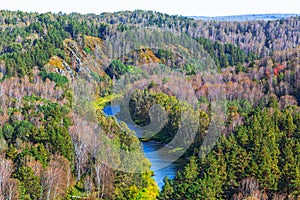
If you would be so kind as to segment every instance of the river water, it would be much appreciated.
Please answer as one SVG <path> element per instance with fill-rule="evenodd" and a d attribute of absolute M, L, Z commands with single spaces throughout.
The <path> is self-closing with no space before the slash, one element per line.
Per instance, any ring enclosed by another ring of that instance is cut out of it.
<path fill-rule="evenodd" d="M 166 151 L 160 151 L 164 146 L 163 144 L 152 141 L 148 141 L 150 142 L 142 142 L 143 150 L 145 154 L 145 155 L 150 161 L 152 165 L 151 166 L 151 170 L 154 171 L 154 179 L 158 185 L 161 190 L 164 184 L 163 180 L 166 175 L 170 180 L 174 178 L 178 170 L 182 169 L 184 167 L 185 161 L 185 160 L 180 158 L 172 162 L 173 159 L 170 156 Z M 103 109 L 104 114 L 107 116 L 115 116 L 120 110 L 120 106 L 116 105 L 111 106 L 110 104 Z M 140 136 L 138 127 L 133 124 L 127 123 L 126 123 L 129 128 L 137 133 L 137 137 L 139 134 Z M 166 166 L 164 167 L 162 169 L 162 166 Z"/>

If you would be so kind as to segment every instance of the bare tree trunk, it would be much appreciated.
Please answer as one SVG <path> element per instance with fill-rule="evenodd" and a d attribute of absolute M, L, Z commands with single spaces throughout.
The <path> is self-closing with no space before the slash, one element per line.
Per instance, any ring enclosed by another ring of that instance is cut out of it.
<path fill-rule="evenodd" d="M 1 155 L 0 160 L 0 199 L 3 198 L 4 200 L 4 196 L 3 195 L 5 191 L 5 186 L 11 175 L 13 169 L 13 165 L 11 160 L 8 160 L 4 158 Z"/>

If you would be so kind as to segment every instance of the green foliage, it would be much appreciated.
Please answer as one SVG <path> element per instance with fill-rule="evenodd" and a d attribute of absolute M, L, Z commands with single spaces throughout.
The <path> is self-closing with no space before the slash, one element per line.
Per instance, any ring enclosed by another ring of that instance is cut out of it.
<path fill-rule="evenodd" d="M 119 154 L 119 150 L 122 149 L 126 155 L 131 155 L 130 157 L 126 156 L 122 158 L 122 162 L 119 167 L 124 170 L 129 170 L 132 172 L 128 172 L 116 171 L 114 174 L 114 181 L 113 185 L 115 189 L 107 192 L 112 193 L 110 199 L 155 199 L 158 194 L 158 188 L 154 181 L 151 177 L 152 173 L 150 170 L 150 164 L 141 151 L 140 142 L 133 132 L 128 128 L 124 122 L 117 123 L 113 118 L 108 118 L 104 117 L 102 113 L 99 113 L 98 118 L 101 126 L 104 133 L 108 134 L 114 139 L 105 141 L 111 145 L 117 148 L 115 149 L 110 149 L 110 157 L 117 161 L 117 158 Z M 105 153 L 106 150 L 102 149 L 101 153 Z M 136 171 L 138 173 L 133 173 Z"/>
<path fill-rule="evenodd" d="M 116 77 L 114 78 L 118 79 L 127 72 L 126 66 L 119 60 L 113 60 L 109 66 L 105 71 L 110 77 L 111 78 Z"/>
<path fill-rule="evenodd" d="M 245 124 L 236 127 L 233 134 L 227 136 L 222 136 L 215 147 L 207 156 L 196 159 L 198 164 L 196 166 L 194 157 L 191 158 L 190 163 L 183 171 L 179 173 L 173 181 L 168 180 L 160 196 L 163 199 L 180 199 L 183 197 L 186 199 L 196 198 L 203 199 L 230 199 L 241 190 L 237 189 L 243 181 L 250 177 L 258 181 L 261 192 L 266 191 L 268 195 L 284 192 L 288 195 L 298 195 L 300 190 L 299 183 L 299 122 L 299 113 L 295 112 L 290 109 L 279 111 L 277 107 L 275 111 L 271 111 L 269 107 L 262 110 L 257 109 L 254 113 L 250 112 L 246 116 Z M 274 106 L 275 101 L 274 98 L 269 106 Z M 274 112 L 272 116 L 269 112 Z"/>
<path fill-rule="evenodd" d="M 38 145 L 36 146 L 31 146 L 30 154 L 42 163 L 46 163 L 45 162 L 49 156 L 49 150 L 52 154 L 55 152 L 64 156 L 71 161 L 73 160 L 74 152 L 73 145 L 69 134 L 68 129 L 71 124 L 70 120 L 67 116 L 69 111 L 68 109 L 56 103 L 34 96 L 26 96 L 23 100 L 30 103 L 25 105 L 20 112 L 24 114 L 25 119 L 20 121 L 15 121 L 11 120 L 11 123 L 5 124 L 2 128 L 3 135 L 9 145 L 19 146 L 17 141 L 21 140 L 23 142 L 29 142 Z M 39 116 L 42 114 L 44 118 L 40 118 L 41 127 L 37 128 L 33 124 L 27 120 L 34 116 Z M 35 109 L 32 109 L 35 102 L 39 102 L 44 101 L 44 105 L 35 105 Z M 47 146 L 47 149 L 44 147 Z"/>
<path fill-rule="evenodd" d="M 42 80 L 48 79 L 55 82 L 60 87 L 66 86 L 69 82 L 67 78 L 57 73 L 44 71 L 44 66 L 53 55 L 70 62 L 70 58 L 65 55 L 63 41 L 68 38 L 79 42 L 85 35 L 99 37 L 103 39 L 114 35 L 117 30 L 123 32 L 135 27 L 159 27 L 198 37 L 197 41 L 212 58 L 219 69 L 234 66 L 232 79 L 239 79 L 246 73 L 258 84 L 272 85 L 259 79 L 264 76 L 255 70 L 266 65 L 255 61 L 258 55 L 265 56 L 274 50 L 287 50 L 295 45 L 295 38 L 286 35 L 296 35 L 299 29 L 296 17 L 286 20 L 263 22 L 257 21 L 258 26 L 253 26 L 253 22 L 205 22 L 177 16 L 171 16 L 149 11 L 106 13 L 99 16 L 91 14 L 85 15 L 74 13 L 68 15 L 47 13 L 43 14 L 18 12 L 0 11 L 1 15 L 0 47 L 1 79 L 17 76 L 21 77 L 28 76 L 30 81 L 33 81 L 33 67 L 38 66 Z M 216 146 L 206 158 L 190 157 L 189 165 L 172 180 L 165 179 L 165 184 L 160 199 L 231 199 L 240 192 L 239 185 L 249 178 L 259 181 L 258 192 L 265 192 L 270 196 L 280 192 L 287 195 L 300 195 L 300 135 L 299 126 L 300 122 L 299 107 L 290 108 L 280 111 L 281 105 L 273 95 L 269 102 L 268 108 L 261 107 L 255 110 L 247 100 L 242 99 L 226 102 L 228 111 L 236 112 L 241 117 L 243 124 L 238 125 L 219 140 Z M 3 104 L 9 105 L 8 109 L 3 108 L 0 113 L 3 118 L 3 125 L 0 129 L 0 142 L 4 139 L 5 148 L 1 149 L 7 158 L 12 160 L 15 166 L 13 176 L 21 183 L 21 199 L 39 199 L 42 191 L 40 178 L 31 167 L 26 165 L 26 159 L 29 157 L 41 164 L 44 170 L 48 167 L 50 159 L 53 155 L 60 155 L 69 161 L 73 171 L 75 152 L 69 131 L 72 122 L 69 111 L 71 105 L 64 106 L 44 99 L 39 96 L 31 95 L 19 100 L 13 98 L 3 99 Z M 122 123 L 118 124 L 113 118 L 105 118 L 101 113 L 97 117 L 103 131 L 110 139 L 100 141 L 114 144 L 119 149 L 133 153 L 136 157 L 124 161 L 138 171 L 142 169 L 145 173 L 126 173 L 110 170 L 106 171 L 104 199 L 155 199 L 158 191 L 149 171 L 150 165 L 141 151 L 139 139 Z M 180 128 L 181 112 L 186 109 L 193 115 L 187 117 L 191 121 L 200 121 L 201 125 L 191 146 L 186 155 L 189 156 L 198 151 L 203 141 L 209 122 L 209 113 L 194 110 L 188 105 L 172 96 L 155 91 L 161 87 L 153 82 L 148 89 L 134 92 L 129 103 L 131 115 L 139 125 L 147 125 L 150 121 L 149 111 L 151 105 L 158 104 L 165 108 L 169 120 L 159 133 L 153 138 L 162 142 L 169 142 Z M 124 80 L 128 83 L 138 80 L 142 72 L 136 67 L 124 64 L 119 60 L 114 60 L 106 70 L 107 76 L 102 77 L 91 71 L 91 75 L 101 86 L 101 93 L 105 98 L 95 102 L 100 109 L 106 103 L 112 82 L 110 78 L 119 78 L 127 73 L 136 75 Z M 287 64 L 288 74 L 283 71 L 276 77 L 269 77 L 274 87 L 265 90 L 275 92 L 279 97 L 287 93 L 295 96 L 300 103 L 300 94 L 297 82 L 298 73 L 293 62 L 298 63 L 297 54 L 289 51 L 287 55 Z M 151 52 L 159 59 L 159 63 L 171 62 L 172 69 L 183 72 L 187 75 L 195 75 L 197 70 L 193 64 L 180 62 L 180 57 L 169 50 L 158 49 Z M 95 159 L 87 152 L 88 161 L 84 163 L 82 180 L 77 181 L 76 188 L 71 185 L 69 195 L 82 195 L 86 193 L 83 178 L 93 176 L 93 167 Z M 84 55 L 93 56 L 90 48 L 81 46 Z M 109 156 L 117 158 L 119 153 L 114 149 L 109 149 Z M 283 63 L 285 55 L 276 57 L 274 52 L 272 59 Z M 71 91 L 65 90 L 64 95 L 71 103 L 72 97 Z M 209 32 L 204 36 L 213 40 L 204 39 L 199 27 Z M 209 104 L 206 97 L 200 97 L 199 103 Z M 282 29 L 290 30 L 285 33 L 276 30 L 278 23 Z M 280 42 L 280 46 L 272 45 L 272 41 Z M 186 143 L 193 138 L 184 137 Z M 297 59 L 293 60 L 289 57 L 293 54 Z M 171 81 L 164 78 L 163 84 Z M 11 87 L 5 83 L 2 88 Z M 108 153 L 105 148 L 101 153 Z M 250 63 L 248 69 L 245 63 Z M 246 80 L 242 85 L 248 85 Z M 229 40 L 233 44 L 226 44 Z M 254 85 L 249 88 L 256 89 Z M 22 116 L 18 118 L 13 115 Z"/>
<path fill-rule="evenodd" d="M 48 73 L 46 71 L 42 71 L 40 74 L 41 77 L 44 82 L 47 78 L 48 79 L 55 82 L 57 85 L 57 86 L 61 87 L 68 83 L 68 81 L 67 77 L 61 75 L 57 73 L 52 72 Z"/>
<path fill-rule="evenodd" d="M 214 60 L 217 67 L 225 68 L 229 66 L 238 66 L 236 71 L 246 71 L 246 68 L 242 66 L 245 63 L 251 62 L 254 58 L 253 58 L 251 53 L 247 56 L 245 52 L 238 47 L 235 46 L 231 44 L 222 44 L 217 41 L 215 42 L 211 42 L 213 41 L 203 38 L 202 38 L 197 39 L 197 40 L 209 54 L 213 60 Z"/>
<path fill-rule="evenodd" d="M 13 138 L 14 131 L 14 127 L 13 126 L 9 124 L 5 124 L 2 129 L 2 132 L 5 139 L 9 142 L 11 142 Z"/>
<path fill-rule="evenodd" d="M 151 139 L 166 143 L 170 142 L 178 130 L 181 122 L 181 115 L 184 110 L 187 113 L 189 113 L 190 122 L 198 120 L 199 113 L 195 110 L 187 103 L 179 100 L 174 96 L 170 96 L 161 92 L 157 92 L 150 90 L 156 85 L 150 83 L 149 89 L 141 90 L 135 90 L 131 97 L 129 104 L 130 110 L 131 115 L 137 124 L 144 126 L 150 123 L 150 117 L 148 114 L 151 106 L 157 104 L 162 106 L 165 110 L 169 120 L 165 122 L 165 126 Z M 186 138 L 183 138 L 184 142 L 188 142 L 192 139 L 187 136 Z M 161 118 L 157 120 L 162 120 Z"/>
<path fill-rule="evenodd" d="M 195 65 L 190 64 L 186 64 L 188 65 L 185 65 L 184 70 L 185 71 L 187 75 L 195 75 L 196 74 L 196 70 L 194 66 Z"/>
<path fill-rule="evenodd" d="M 3 136 L 8 144 L 8 148 L 6 154 L 7 157 L 13 159 L 16 165 L 16 170 L 13 176 L 20 181 L 24 199 L 39 199 L 41 194 L 41 188 L 40 177 L 34 174 L 31 167 L 26 166 L 25 161 L 27 157 L 31 157 L 35 160 L 40 162 L 43 167 L 47 167 L 49 163 L 51 155 L 61 155 L 70 161 L 72 168 L 74 157 L 74 147 L 68 130 L 71 123 L 68 115 L 69 111 L 67 108 L 58 104 L 34 95 L 30 96 L 25 96 L 22 100 L 24 104 L 20 111 L 12 109 L 10 113 L 10 118 L 9 123 L 4 124 L 2 128 Z M 15 112 L 19 112 L 25 118 L 22 120 L 15 120 L 13 117 Z M 39 126 L 35 126 L 31 121 L 34 119 L 38 119 Z"/>
<path fill-rule="evenodd" d="M 41 70 L 52 56 L 56 55 L 64 59 L 65 56 L 63 44 L 63 40 L 70 37 L 75 38 L 79 35 L 85 35 L 98 36 L 98 31 L 96 25 L 92 23 L 93 24 L 88 25 L 86 20 L 82 22 L 73 19 L 72 15 L 66 16 L 67 15 L 52 14 L 48 13 L 46 14 L 26 13 L 20 12 L 20 13 L 0 11 L 5 17 L 5 23 L 10 24 L 15 24 L 16 26 L 9 28 L 3 28 L 0 34 L 0 41 L 1 51 L 0 60 L 4 60 L 6 69 L 5 77 L 31 75 L 33 66 L 38 66 Z M 27 24 L 26 26 L 22 25 L 16 25 L 23 23 Z M 89 49 L 85 49 L 87 53 L 89 53 Z M 10 18 L 13 14 L 14 18 Z M 16 43 L 16 38 L 18 39 Z"/>
<path fill-rule="evenodd" d="M 105 79 L 98 74 L 94 72 L 91 72 L 91 74 L 95 81 L 100 82 L 104 80 Z"/>
<path fill-rule="evenodd" d="M 23 167 L 19 167 L 15 175 L 21 182 L 21 187 L 25 196 L 24 194 L 23 198 L 26 199 L 38 200 L 40 197 L 41 192 L 42 194 L 42 188 L 40 184 L 40 178 L 34 174 L 34 172 L 31 167 L 21 166 Z"/>
<path fill-rule="evenodd" d="M 84 51 L 89 54 L 91 53 L 91 49 L 87 47 L 84 47 Z"/>
<path fill-rule="evenodd" d="M 226 102 L 226 106 L 227 112 L 230 107 L 236 107 L 238 112 L 242 115 L 245 116 L 249 114 L 252 110 L 252 106 L 249 101 L 248 101 L 245 99 L 237 99 L 239 100 L 228 101 Z"/>

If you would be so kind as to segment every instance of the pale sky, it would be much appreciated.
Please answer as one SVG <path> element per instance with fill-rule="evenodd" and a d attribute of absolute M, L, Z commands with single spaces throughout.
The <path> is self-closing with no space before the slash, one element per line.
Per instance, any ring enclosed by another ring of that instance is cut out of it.
<path fill-rule="evenodd" d="M 61 11 L 65 13 L 75 12 L 84 13 L 94 13 L 99 14 L 103 12 L 112 12 L 126 10 L 134 10 L 138 9 L 158 11 L 163 13 L 172 14 L 176 14 L 186 16 L 223 16 L 230 15 L 253 14 L 266 14 L 273 13 L 300 14 L 300 0 L 84 0 L 80 1 L 76 0 L 51 0 L 46 1 L 42 0 L 0 0 L 0 9 L 28 11 L 31 12 L 57 12 Z"/>

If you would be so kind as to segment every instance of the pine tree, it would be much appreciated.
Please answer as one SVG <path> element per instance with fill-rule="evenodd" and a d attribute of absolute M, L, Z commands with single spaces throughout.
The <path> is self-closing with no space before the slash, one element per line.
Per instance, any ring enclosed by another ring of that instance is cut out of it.
<path fill-rule="evenodd" d="M 164 185 L 162 189 L 162 191 L 159 197 L 159 199 L 164 200 L 172 200 L 173 198 L 174 188 L 173 190 L 172 180 L 169 180 L 167 176 L 164 179 Z"/>

